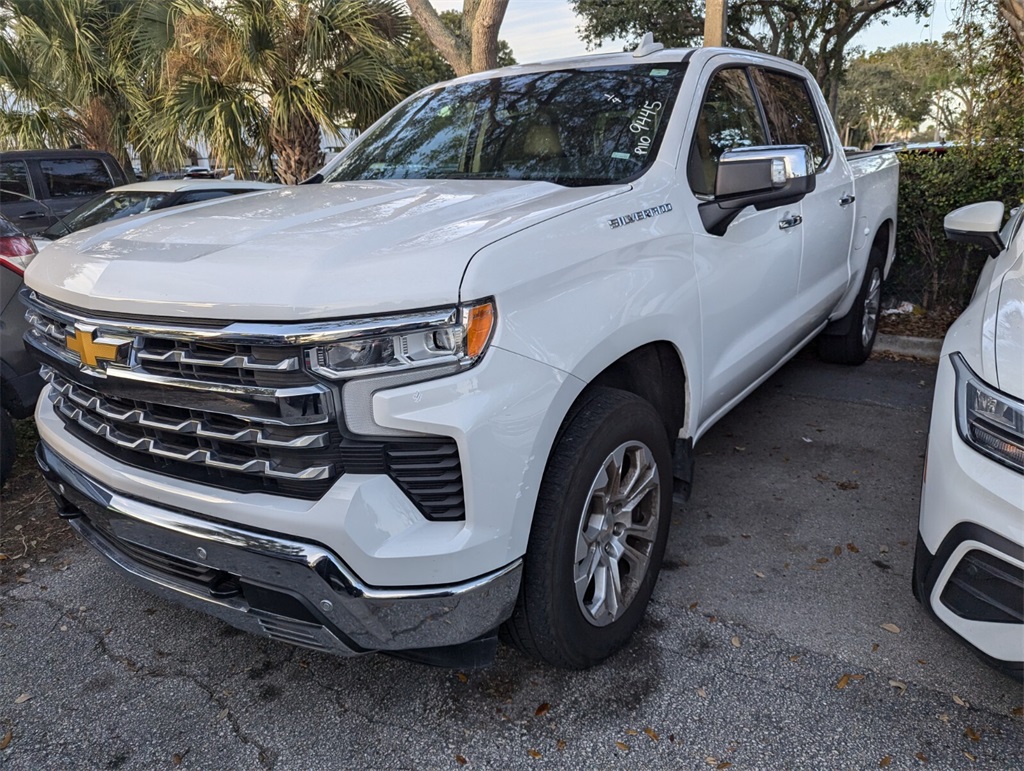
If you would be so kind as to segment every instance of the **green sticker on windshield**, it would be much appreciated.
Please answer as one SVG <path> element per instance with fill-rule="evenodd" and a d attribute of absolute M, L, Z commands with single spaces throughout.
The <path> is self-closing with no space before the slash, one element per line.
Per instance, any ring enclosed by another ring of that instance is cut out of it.
<path fill-rule="evenodd" d="M 650 74 L 651 76 L 656 77 L 664 76 L 669 74 L 669 69 L 653 69 Z"/>
<path fill-rule="evenodd" d="M 627 160 L 631 158 L 630 154 L 621 152 L 613 152 L 611 155 L 612 158 L 618 159 L 622 159 Z"/>

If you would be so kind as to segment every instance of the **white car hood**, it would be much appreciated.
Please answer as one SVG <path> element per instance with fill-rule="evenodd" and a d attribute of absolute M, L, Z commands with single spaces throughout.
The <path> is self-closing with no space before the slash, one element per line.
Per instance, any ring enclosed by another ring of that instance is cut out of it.
<path fill-rule="evenodd" d="M 995 338 L 995 358 L 999 389 L 1020 399 L 1024 399 L 1024 255 L 1022 253 L 1003 277 L 998 297 L 998 307 L 996 313 Z"/>
<path fill-rule="evenodd" d="M 76 308 L 137 316 L 242 321 L 295 321 L 399 311 L 456 304 L 465 267 L 481 247 L 552 217 L 626 191 L 630 187 L 566 188 L 547 182 L 414 180 L 406 181 L 367 181 L 293 187 L 260 194 L 219 200 L 181 210 L 169 209 L 79 231 L 50 245 L 31 263 L 25 277 L 27 285 L 44 296 Z"/>

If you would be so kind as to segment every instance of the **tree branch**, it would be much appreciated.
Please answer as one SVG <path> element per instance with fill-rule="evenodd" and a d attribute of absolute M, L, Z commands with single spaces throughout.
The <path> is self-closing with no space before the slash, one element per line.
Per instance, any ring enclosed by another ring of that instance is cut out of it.
<path fill-rule="evenodd" d="M 460 76 L 468 74 L 473 71 L 470 47 L 465 40 L 451 31 L 444 23 L 436 11 L 428 0 L 406 0 L 411 14 L 424 31 L 428 38 L 452 67 L 456 74 Z"/>

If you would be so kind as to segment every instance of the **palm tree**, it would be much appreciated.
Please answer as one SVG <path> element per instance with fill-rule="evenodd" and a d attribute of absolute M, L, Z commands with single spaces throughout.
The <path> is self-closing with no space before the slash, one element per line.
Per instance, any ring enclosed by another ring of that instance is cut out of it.
<path fill-rule="evenodd" d="M 266 170 L 275 154 L 277 175 L 284 183 L 295 183 L 313 174 L 322 163 L 321 128 L 338 131 L 342 122 L 364 128 L 401 98 L 401 79 L 386 63 L 395 46 L 408 36 L 407 17 L 392 0 L 226 0 L 215 5 L 195 0 L 176 0 L 175 43 L 166 62 L 162 128 L 153 142 L 160 146 L 183 139 L 204 138 L 221 165 L 233 166 L 241 177 L 257 162 Z"/>
<path fill-rule="evenodd" d="M 128 146 L 138 143 L 151 121 L 152 90 L 158 80 L 160 58 L 169 41 L 168 0 L 4 0 L 0 20 L 7 33 L 0 35 L 0 134 L 7 147 L 40 147 L 76 144 L 110 152 L 124 163 L 128 160 Z"/>

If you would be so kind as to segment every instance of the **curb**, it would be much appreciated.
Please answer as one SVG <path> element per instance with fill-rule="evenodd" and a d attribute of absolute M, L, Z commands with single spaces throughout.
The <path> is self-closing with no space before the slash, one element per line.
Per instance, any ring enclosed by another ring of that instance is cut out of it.
<path fill-rule="evenodd" d="M 874 347 L 875 351 L 895 354 L 931 360 L 939 360 L 942 343 L 941 339 L 915 337 L 882 334 L 878 333 Z"/>

